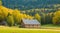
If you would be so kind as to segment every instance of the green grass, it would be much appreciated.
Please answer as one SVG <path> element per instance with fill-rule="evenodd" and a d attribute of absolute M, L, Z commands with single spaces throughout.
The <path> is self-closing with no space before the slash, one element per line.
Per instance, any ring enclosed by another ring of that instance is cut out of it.
<path fill-rule="evenodd" d="M 48 24 L 43 25 L 41 26 L 48 27 L 60 27 L 60 25 Z"/>
<path fill-rule="evenodd" d="M 23 28 L 19 28 L 15 27 L 17 28 L 13 27 L 8 27 L 0 26 L 0 33 L 60 33 L 60 30 L 54 29 L 33 29 Z"/>
<path fill-rule="evenodd" d="M 45 25 L 41 25 L 41 28 L 44 29 L 55 29 L 60 30 L 60 25 L 55 25 L 51 24 L 47 24 Z"/>

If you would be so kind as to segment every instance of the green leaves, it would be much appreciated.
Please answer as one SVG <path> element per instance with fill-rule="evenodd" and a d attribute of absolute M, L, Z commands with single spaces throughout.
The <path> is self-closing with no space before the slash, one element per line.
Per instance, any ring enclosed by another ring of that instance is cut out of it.
<path fill-rule="evenodd" d="M 7 18 L 7 22 L 9 26 L 13 26 L 14 25 L 14 21 L 13 16 L 8 16 Z"/>

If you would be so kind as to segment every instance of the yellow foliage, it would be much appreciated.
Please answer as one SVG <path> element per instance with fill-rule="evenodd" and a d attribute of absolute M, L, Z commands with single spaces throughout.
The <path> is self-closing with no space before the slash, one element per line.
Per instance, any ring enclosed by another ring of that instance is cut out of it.
<path fill-rule="evenodd" d="M 60 23 L 60 11 L 58 11 L 54 13 L 53 22 L 53 24 L 57 24 Z"/>
<path fill-rule="evenodd" d="M 12 14 L 15 20 L 15 22 L 18 22 L 18 24 L 21 20 L 20 11 L 19 11 L 16 9 L 15 9 Z"/>
<path fill-rule="evenodd" d="M 17 9 L 14 10 L 6 8 L 7 7 L 1 6 L 0 7 L 0 17 L 4 18 L 5 19 L 8 15 L 8 13 L 12 15 L 16 23 L 17 21 L 18 23 L 21 22 L 21 19 L 26 19 L 24 18 L 29 19 L 33 19 L 33 17 L 25 14 L 19 13 L 21 12 Z"/>
<path fill-rule="evenodd" d="M 3 18 L 6 18 L 8 14 L 8 9 L 2 6 L 0 6 L 0 12 L 1 18 L 3 15 Z"/>
<path fill-rule="evenodd" d="M 37 15 L 36 13 L 34 17 L 39 21 L 40 21 L 40 17 L 41 18 L 39 14 L 37 12 Z"/>
<path fill-rule="evenodd" d="M 12 9 L 8 9 L 8 11 L 11 15 L 13 12 L 13 10 Z"/>

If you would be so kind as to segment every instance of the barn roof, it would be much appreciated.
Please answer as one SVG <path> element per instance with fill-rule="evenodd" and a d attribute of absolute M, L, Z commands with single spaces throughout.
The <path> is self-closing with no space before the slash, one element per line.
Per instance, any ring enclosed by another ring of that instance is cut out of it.
<path fill-rule="evenodd" d="M 40 24 L 36 19 L 32 20 L 27 19 L 23 19 L 23 23 L 26 24 Z"/>

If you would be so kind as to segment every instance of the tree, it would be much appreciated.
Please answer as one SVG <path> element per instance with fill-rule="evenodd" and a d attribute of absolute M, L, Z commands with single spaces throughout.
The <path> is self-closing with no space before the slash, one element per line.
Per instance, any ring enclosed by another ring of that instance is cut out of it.
<path fill-rule="evenodd" d="M 2 21 L 5 20 L 8 14 L 8 9 L 2 6 L 0 6 L 0 17 L 2 17 L 2 18 L 0 18 L 0 21 Z M 3 18 L 3 19 L 2 19 Z"/>
<path fill-rule="evenodd" d="M 42 24 L 46 24 L 46 14 L 42 12 L 41 21 Z"/>
<path fill-rule="evenodd" d="M 17 9 L 15 9 L 12 14 L 14 18 L 15 23 L 21 23 L 21 20 L 24 19 L 33 19 L 33 17 L 25 14 L 19 13 L 21 12 Z"/>
<path fill-rule="evenodd" d="M 38 19 L 36 20 L 41 21 L 41 17 L 37 12 L 34 17 L 36 18 L 34 19 Z"/>
<path fill-rule="evenodd" d="M 53 22 L 53 24 L 60 24 L 60 11 L 58 11 L 54 13 Z"/>
<path fill-rule="evenodd" d="M 3 6 L 2 5 L 2 0 L 0 0 L 0 21 L 1 21 L 5 20 L 8 14 L 8 8 L 7 8 Z"/>
<path fill-rule="evenodd" d="M 48 24 L 52 24 L 52 21 L 53 13 L 48 13 L 46 14 L 45 23 Z"/>
<path fill-rule="evenodd" d="M 7 17 L 7 22 L 9 26 L 13 26 L 14 25 L 14 21 L 13 16 L 11 16 L 11 15 Z"/>
<path fill-rule="evenodd" d="M 20 23 L 21 21 L 22 16 L 21 15 L 19 10 L 15 9 L 12 14 L 14 18 L 15 23 Z"/>

